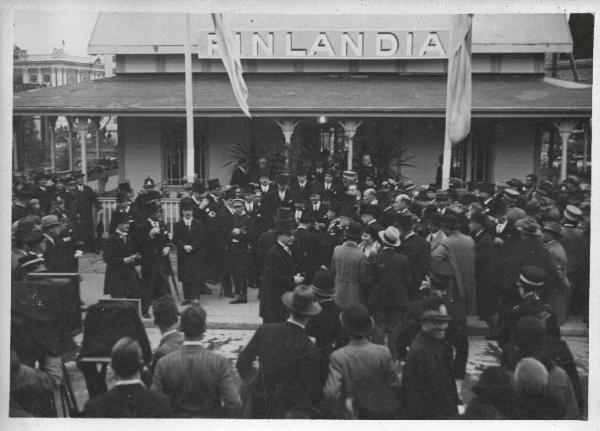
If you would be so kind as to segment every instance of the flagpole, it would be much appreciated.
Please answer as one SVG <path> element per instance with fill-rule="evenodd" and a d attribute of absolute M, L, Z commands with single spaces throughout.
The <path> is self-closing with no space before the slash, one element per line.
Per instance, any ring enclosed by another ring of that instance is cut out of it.
<path fill-rule="evenodd" d="M 193 105 L 192 70 L 192 67 L 190 33 L 190 18 L 189 13 L 186 13 L 186 41 L 184 53 L 185 61 L 185 92 L 186 114 L 186 130 L 187 134 L 186 145 L 186 166 L 185 175 L 187 179 L 187 182 L 194 182 L 194 128 Z"/>

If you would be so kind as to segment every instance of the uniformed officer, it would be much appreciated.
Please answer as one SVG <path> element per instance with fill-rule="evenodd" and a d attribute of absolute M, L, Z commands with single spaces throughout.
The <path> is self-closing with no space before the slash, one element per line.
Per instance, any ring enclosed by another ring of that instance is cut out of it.
<path fill-rule="evenodd" d="M 139 221 L 143 223 L 147 219 L 148 215 L 147 208 L 148 210 L 147 203 L 154 200 L 160 200 L 160 192 L 155 189 L 155 183 L 153 179 L 148 176 L 144 181 L 143 188 L 138 195 L 134 202 L 134 205 L 139 218 Z"/>
<path fill-rule="evenodd" d="M 233 218 L 233 225 L 227 239 L 228 264 L 231 265 L 231 271 L 236 297 L 230 301 L 230 304 L 239 304 L 247 302 L 247 279 L 250 263 L 249 245 L 255 236 L 255 229 L 254 224 L 250 216 L 245 213 L 245 200 L 240 198 L 235 198 L 232 203 L 234 211 Z"/>
<path fill-rule="evenodd" d="M 539 267 L 531 265 L 526 265 L 522 267 L 517 284 L 520 296 L 520 303 L 509 309 L 505 310 L 500 316 L 499 323 L 498 344 L 503 350 L 512 339 L 514 328 L 521 317 L 528 316 L 536 317 L 542 319 L 545 323 L 548 334 L 556 338 L 560 338 L 560 329 L 557 323 L 557 319 L 551 307 L 540 300 L 538 294 L 544 286 L 547 275 L 546 271 Z"/>

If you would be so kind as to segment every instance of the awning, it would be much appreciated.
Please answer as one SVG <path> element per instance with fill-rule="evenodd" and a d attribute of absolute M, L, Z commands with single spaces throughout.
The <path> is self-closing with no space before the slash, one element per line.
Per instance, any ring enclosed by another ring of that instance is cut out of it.
<path fill-rule="evenodd" d="M 392 74 L 349 75 L 313 74 L 246 74 L 250 110 L 254 116 L 302 116 L 325 115 L 351 117 L 441 117 L 445 116 L 446 77 L 438 75 L 409 76 Z M 185 116 L 184 75 L 161 74 L 147 75 L 125 75 L 73 85 L 14 93 L 14 115 L 91 115 L 146 116 Z M 592 87 L 537 76 L 509 75 L 473 75 L 473 117 L 578 117 L 591 115 Z M 204 74 L 194 76 L 194 115 L 199 116 L 243 116 L 236 104 L 228 78 L 225 74 Z"/>

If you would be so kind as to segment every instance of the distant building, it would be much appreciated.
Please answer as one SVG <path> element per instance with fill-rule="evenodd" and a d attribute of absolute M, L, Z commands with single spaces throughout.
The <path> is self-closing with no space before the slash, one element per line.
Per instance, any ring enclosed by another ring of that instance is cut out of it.
<path fill-rule="evenodd" d="M 66 85 L 72 85 L 105 77 L 105 67 L 99 58 L 68 55 L 63 49 L 54 49 L 51 54 L 29 54 L 24 50 L 15 47 L 14 51 L 13 72 L 14 91 L 18 91 L 41 87 L 54 87 Z"/>

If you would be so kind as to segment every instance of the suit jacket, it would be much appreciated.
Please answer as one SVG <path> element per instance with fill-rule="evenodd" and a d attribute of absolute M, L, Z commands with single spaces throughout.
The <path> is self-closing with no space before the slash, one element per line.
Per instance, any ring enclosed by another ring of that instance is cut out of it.
<path fill-rule="evenodd" d="M 390 351 L 387 347 L 372 343 L 365 338 L 361 339 L 353 339 L 345 346 L 335 351 L 330 355 L 329 366 L 329 373 L 324 388 L 325 398 L 338 405 L 337 411 L 341 410 L 346 398 L 352 397 L 356 410 L 368 412 L 369 418 L 374 417 L 384 419 L 390 419 L 396 416 L 400 406 L 396 394 L 390 385 L 396 381 L 396 374 Z"/>
<path fill-rule="evenodd" d="M 371 280 L 368 273 L 367 260 L 365 255 L 354 242 L 347 241 L 335 248 L 332 256 L 331 271 L 335 278 L 335 302 L 340 308 L 345 309 L 354 304 L 359 303 L 364 304 L 366 299 L 365 296 L 365 290 L 370 286 Z"/>
<path fill-rule="evenodd" d="M 286 252 L 280 244 L 276 242 L 272 247 L 265 257 L 264 265 L 263 269 L 260 296 L 260 315 L 263 319 L 265 323 L 272 322 L 283 322 L 288 318 L 289 311 L 282 302 L 282 294 L 295 288 L 294 276 L 298 271 L 296 263 L 292 255 Z"/>
<path fill-rule="evenodd" d="M 250 341 L 239 355 L 237 365 L 241 378 L 247 378 L 251 372 L 253 362 L 257 357 L 259 361 L 259 370 L 253 393 L 252 402 L 253 418 L 283 418 L 289 410 L 296 409 L 311 414 L 320 400 L 325 376 L 325 365 L 317 348 L 302 328 L 295 324 L 288 322 L 263 324 L 259 327 Z"/>
<path fill-rule="evenodd" d="M 476 311 L 475 263 L 475 245 L 473 239 L 456 231 L 447 236 L 442 242 L 438 248 L 432 252 L 432 257 L 449 261 L 454 269 L 458 292 L 457 293 L 458 297 L 454 297 L 457 304 L 468 315 L 474 315 Z"/>
<path fill-rule="evenodd" d="M 207 350 L 199 345 L 184 345 L 179 349 L 165 356 L 157 363 L 151 389 L 168 395 L 171 399 L 175 417 L 215 418 L 224 417 L 235 417 L 239 415 L 242 406 L 229 361 L 223 356 Z"/>
<path fill-rule="evenodd" d="M 182 346 L 184 339 L 183 333 L 179 331 L 176 331 L 162 338 L 161 339 L 158 347 L 154 353 L 150 369 L 153 374 L 159 360 L 163 357 L 177 350 Z"/>
<path fill-rule="evenodd" d="M 322 308 L 321 312 L 310 319 L 306 326 L 306 331 L 308 335 L 315 338 L 315 344 L 322 352 L 326 361 L 327 361 L 331 352 L 345 343 L 347 337 L 345 332 L 341 325 L 339 315 L 342 310 L 337 306 L 332 298 L 327 298 L 319 301 Z"/>
<path fill-rule="evenodd" d="M 238 167 L 233 171 L 232 176 L 230 181 L 230 185 L 237 185 L 243 188 L 245 188 L 251 180 L 250 173 L 249 171 L 244 172 L 241 168 Z"/>
<path fill-rule="evenodd" d="M 135 263 L 125 264 L 122 259 L 130 256 L 135 253 L 133 249 L 133 242 L 129 236 L 125 236 L 127 242 L 115 231 L 108 240 L 103 251 L 103 258 L 107 265 L 105 274 L 104 285 L 104 294 L 110 295 L 114 297 L 138 297 L 139 293 L 139 277 L 135 267 Z"/>
<path fill-rule="evenodd" d="M 308 201 L 308 200 L 310 196 L 311 186 L 308 179 L 302 187 L 299 182 L 296 181 L 292 183 L 290 189 L 293 194 L 297 197 L 299 197 Z"/>
<path fill-rule="evenodd" d="M 403 371 L 403 406 L 406 419 L 420 420 L 435 419 L 453 419 L 457 414 L 458 397 L 453 368 L 452 349 L 446 342 L 437 340 L 423 332 L 419 332 L 411 345 Z"/>
<path fill-rule="evenodd" d="M 408 289 L 411 284 L 411 279 L 412 275 L 410 269 L 409 262 L 406 256 L 397 252 L 391 248 L 383 248 L 374 256 L 373 287 L 369 295 L 368 300 L 369 306 L 398 309 L 404 311 L 409 304 Z"/>
<path fill-rule="evenodd" d="M 589 256 L 585 256 L 582 252 L 581 244 L 584 239 L 583 231 L 575 226 L 564 224 L 561 230 L 561 237 L 560 241 L 563 247 L 567 257 L 567 263 L 566 270 L 568 274 L 575 271 L 580 267 L 582 261 L 589 260 Z"/>
<path fill-rule="evenodd" d="M 85 405 L 83 415 L 89 418 L 164 418 L 171 417 L 172 412 L 170 399 L 164 395 L 147 389 L 140 384 L 135 384 L 117 385 L 107 392 L 99 396 L 88 401 Z"/>
<path fill-rule="evenodd" d="M 321 181 L 318 185 L 318 189 L 320 192 L 322 200 L 330 202 L 336 202 L 340 197 L 341 192 L 339 186 L 334 182 L 330 183 L 329 190 L 327 190 L 327 186 L 325 182 Z"/>
<path fill-rule="evenodd" d="M 162 252 L 164 247 L 170 246 L 170 240 L 168 231 L 165 224 L 163 222 L 159 222 L 160 232 L 153 237 L 149 235 L 152 226 L 147 219 L 137 225 L 131 235 L 131 240 L 133 243 L 133 250 L 140 253 L 142 260 L 142 267 L 145 265 L 154 265 L 157 260 L 161 260 L 163 257 Z"/>
<path fill-rule="evenodd" d="M 206 236 L 206 229 L 204 224 L 200 219 L 193 218 L 189 229 L 182 218 L 173 226 L 173 241 L 177 249 L 177 269 L 179 282 L 187 283 L 200 282 L 204 277 L 204 261 L 206 253 L 205 249 L 207 241 Z M 192 251 L 188 253 L 184 248 L 185 244 L 192 246 Z"/>
<path fill-rule="evenodd" d="M 402 239 L 402 243 L 399 249 L 407 258 L 411 269 L 411 279 L 408 288 L 408 295 L 411 300 L 415 300 L 418 298 L 420 285 L 428 271 L 431 259 L 431 255 L 430 246 L 424 238 L 417 234 L 411 235 Z"/>
<path fill-rule="evenodd" d="M 310 283 L 315 272 L 322 264 L 326 264 L 319 236 L 315 233 L 303 228 L 299 228 L 294 231 L 294 240 L 292 246 L 292 251 L 297 264 L 298 270 L 305 278 L 307 283 Z"/>
<path fill-rule="evenodd" d="M 263 197 L 263 201 L 265 205 L 268 209 L 269 214 L 273 217 L 276 213 L 276 210 L 281 207 L 288 208 L 294 210 L 294 203 L 295 197 L 292 191 L 288 189 L 285 191 L 283 201 L 279 196 L 279 191 L 277 187 L 274 187 L 267 195 Z"/>
<path fill-rule="evenodd" d="M 328 206 L 321 201 L 319 205 L 317 210 L 315 210 L 312 204 L 308 203 L 306 209 L 307 213 L 311 215 L 314 221 L 320 223 L 328 224 L 327 218 L 327 214 Z"/>
<path fill-rule="evenodd" d="M 479 305 L 480 312 L 495 312 L 497 307 L 496 292 L 494 280 L 496 272 L 495 247 L 490 234 L 485 230 L 474 237 L 476 261 L 475 266 L 475 280 L 478 298 L 481 303 Z"/>

